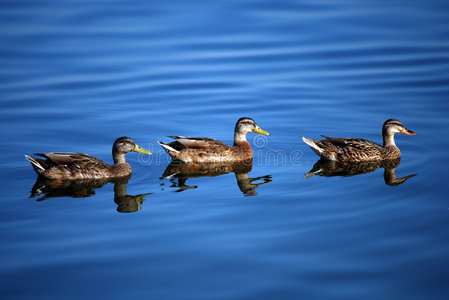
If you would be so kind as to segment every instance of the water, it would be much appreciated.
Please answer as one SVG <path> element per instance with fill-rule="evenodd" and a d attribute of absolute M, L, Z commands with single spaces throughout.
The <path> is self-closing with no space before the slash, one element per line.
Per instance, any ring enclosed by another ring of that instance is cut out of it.
<path fill-rule="evenodd" d="M 152 298 L 156 299 L 447 299 L 449 291 L 449 213 L 447 160 L 449 144 L 449 40 L 448 3 L 433 1 L 397 2 L 271 1 L 169 1 L 159 2 L 53 1 L 0 1 L 0 53 L 1 199 L 0 293 L 4 299 Z M 138 144 L 155 152 L 151 158 L 132 153 L 126 156 L 134 171 L 130 180 L 77 187 L 57 187 L 30 198 L 37 177 L 23 155 L 38 152 L 64 151 L 89 153 L 110 163 L 112 141 L 123 135 L 132 137 Z M 163 177 L 170 160 L 156 141 L 168 141 L 167 135 L 208 136 L 231 144 L 236 120 L 243 116 L 251 117 L 272 136 L 248 135 L 255 154 L 251 169 L 208 174 Z M 302 136 L 317 138 L 321 135 L 361 137 L 381 142 L 381 124 L 391 116 L 400 120 L 418 136 L 396 135 L 396 142 L 403 153 L 399 167 L 375 168 L 354 176 L 305 176 L 319 159 L 301 140 Z M 401 183 L 390 180 L 417 174 Z"/>

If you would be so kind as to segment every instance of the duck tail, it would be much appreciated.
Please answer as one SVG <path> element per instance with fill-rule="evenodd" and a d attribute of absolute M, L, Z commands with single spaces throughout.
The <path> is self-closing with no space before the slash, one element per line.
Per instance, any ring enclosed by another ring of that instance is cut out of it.
<path fill-rule="evenodd" d="M 304 137 L 301 139 L 308 145 L 315 151 L 316 151 L 321 154 L 323 151 L 323 149 L 322 149 L 316 144 L 314 140 Z"/>
<path fill-rule="evenodd" d="M 42 172 L 43 171 L 45 171 L 45 168 L 41 165 L 39 161 L 32 157 L 28 155 L 25 155 L 25 158 L 31 163 L 33 167 L 36 171 L 36 172 L 40 173 L 39 170 Z"/>
<path fill-rule="evenodd" d="M 180 151 L 174 148 L 169 144 L 162 142 L 158 141 L 158 144 L 162 146 L 164 150 L 168 153 L 173 152 L 178 152 Z"/>

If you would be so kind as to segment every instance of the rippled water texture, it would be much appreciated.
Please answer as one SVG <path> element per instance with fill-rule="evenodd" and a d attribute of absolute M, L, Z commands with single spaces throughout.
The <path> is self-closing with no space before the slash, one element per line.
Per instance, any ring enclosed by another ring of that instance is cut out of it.
<path fill-rule="evenodd" d="M 449 5 L 443 1 L 207 1 L 0 1 L 0 154 L 1 192 L 0 294 L 3 299 L 119 299 L 128 298 L 151 299 L 449 299 L 449 263 L 448 162 L 449 136 Z M 38 152 L 85 152 L 111 163 L 111 145 L 119 136 L 129 136 L 153 153 L 152 157 L 131 153 L 126 156 L 133 169 L 133 177 L 114 181 L 78 182 L 40 181 L 23 155 Z M 272 136 L 247 135 L 255 153 L 251 164 L 204 168 L 200 166 L 173 165 L 157 141 L 169 141 L 168 135 L 207 136 L 232 144 L 235 121 L 246 115 Z M 322 162 L 300 138 L 304 137 L 319 139 L 320 135 L 365 138 L 381 143 L 381 126 L 387 118 L 397 118 L 418 135 L 396 134 L 396 142 L 402 153 L 400 164 L 338 165 Z"/>

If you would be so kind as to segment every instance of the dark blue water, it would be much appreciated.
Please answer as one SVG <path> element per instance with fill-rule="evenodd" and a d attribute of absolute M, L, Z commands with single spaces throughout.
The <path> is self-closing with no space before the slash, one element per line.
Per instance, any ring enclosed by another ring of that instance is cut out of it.
<path fill-rule="evenodd" d="M 0 1 L 0 150 L 1 196 L 0 293 L 2 299 L 121 299 L 125 298 L 152 299 L 447 299 L 449 294 L 449 202 L 448 198 L 449 100 L 449 5 L 443 1 L 401 1 L 396 3 L 367 1 L 245 1 Z M 64 151 L 89 153 L 110 163 L 112 141 L 123 135 L 132 137 L 138 144 L 154 152 L 152 157 L 127 154 L 134 173 L 128 182 L 101 183 L 97 186 L 49 187 L 30 197 L 37 177 L 23 155 L 38 152 Z M 251 169 L 223 174 L 180 174 L 166 178 L 169 158 L 156 141 L 168 141 L 167 135 L 206 136 L 232 143 L 234 123 L 241 116 L 251 117 L 272 136 L 248 135 L 255 156 Z M 340 171 L 304 178 L 319 158 L 301 141 L 301 137 L 338 136 L 361 137 L 381 143 L 381 124 L 394 116 L 418 136 L 395 135 L 403 156 L 399 166 L 343 175 Z M 402 182 L 395 180 L 415 174 Z"/>

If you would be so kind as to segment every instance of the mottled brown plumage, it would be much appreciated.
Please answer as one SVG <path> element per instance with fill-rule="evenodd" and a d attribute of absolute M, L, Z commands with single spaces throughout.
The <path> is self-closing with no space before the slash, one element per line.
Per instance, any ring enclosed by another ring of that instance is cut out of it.
<path fill-rule="evenodd" d="M 35 154 L 46 159 L 32 157 L 25 155 L 26 158 L 31 162 L 34 169 L 39 176 L 52 179 L 92 179 L 111 178 L 129 176 L 131 173 L 131 167 L 126 161 L 125 154 L 131 151 L 147 154 L 152 153 L 137 145 L 133 140 L 127 137 L 121 137 L 114 142 L 113 149 L 113 153 L 114 165 L 110 165 L 92 156 L 82 153 L 37 153 Z"/>
<path fill-rule="evenodd" d="M 269 133 L 264 131 L 250 118 L 240 118 L 236 124 L 234 134 L 234 146 L 229 146 L 218 140 L 202 137 L 168 136 L 176 141 L 169 143 L 158 142 L 173 159 L 185 162 L 194 162 L 198 163 L 211 162 L 228 162 L 246 160 L 252 158 L 252 150 L 250 145 L 246 139 L 246 135 L 250 132 L 259 133 L 265 135 L 269 135 Z"/>
<path fill-rule="evenodd" d="M 400 159 L 401 155 L 399 148 L 395 145 L 394 138 L 394 134 L 399 132 L 411 135 L 416 135 L 416 133 L 405 128 L 402 123 L 395 119 L 389 119 L 384 123 L 382 132 L 383 136 L 383 147 L 369 140 L 354 138 L 336 138 L 324 136 L 325 140 L 314 140 L 303 137 L 303 141 L 310 146 L 313 151 L 322 158 L 335 161 L 354 162 L 386 160 Z"/>

